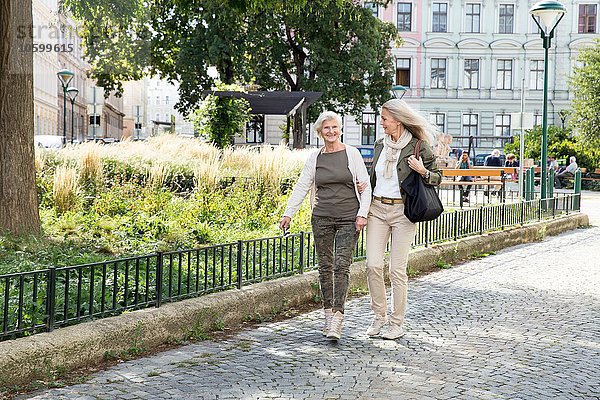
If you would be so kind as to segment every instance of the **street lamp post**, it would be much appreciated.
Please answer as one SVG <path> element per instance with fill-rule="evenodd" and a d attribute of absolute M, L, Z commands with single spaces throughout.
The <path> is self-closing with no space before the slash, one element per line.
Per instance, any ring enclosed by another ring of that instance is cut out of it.
<path fill-rule="evenodd" d="M 543 40 L 544 56 L 543 102 L 542 125 L 541 162 L 541 175 L 540 196 L 544 200 L 547 196 L 547 150 L 548 146 L 547 129 L 547 111 L 548 89 L 548 53 L 554 33 L 556 27 L 566 12 L 565 6 L 559 2 L 554 0 L 542 0 L 535 4 L 529 11 L 534 21 L 539 28 Z"/>
<path fill-rule="evenodd" d="M 402 98 L 406 93 L 409 89 L 406 87 L 402 85 L 394 85 L 391 90 L 392 96 L 397 99 L 402 99 Z"/>
<path fill-rule="evenodd" d="M 58 77 L 63 89 L 63 101 L 64 99 L 63 106 L 63 146 L 66 145 L 66 111 L 67 107 L 66 102 L 67 92 L 67 88 L 72 79 L 75 74 L 71 71 L 66 69 L 62 69 L 57 72 Z"/>
<path fill-rule="evenodd" d="M 79 91 L 76 87 L 68 87 L 66 91 L 70 99 L 71 105 L 72 105 L 71 120 L 71 141 L 70 139 L 71 144 L 73 144 L 74 134 L 74 103 Z"/>

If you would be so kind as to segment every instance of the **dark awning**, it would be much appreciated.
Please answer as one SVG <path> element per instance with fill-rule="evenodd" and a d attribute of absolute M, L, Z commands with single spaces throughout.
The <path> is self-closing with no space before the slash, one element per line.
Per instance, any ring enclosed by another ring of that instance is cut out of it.
<path fill-rule="evenodd" d="M 249 101 L 253 114 L 289 115 L 293 111 L 301 106 L 308 107 L 321 97 L 322 92 L 299 92 L 277 91 L 257 91 L 251 92 L 221 91 L 205 91 L 204 94 L 212 94 L 219 97 L 228 97 L 243 98 Z"/>

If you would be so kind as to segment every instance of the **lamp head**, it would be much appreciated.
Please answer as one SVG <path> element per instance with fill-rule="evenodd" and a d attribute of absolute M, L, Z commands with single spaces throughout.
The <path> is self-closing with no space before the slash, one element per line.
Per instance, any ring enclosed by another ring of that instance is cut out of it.
<path fill-rule="evenodd" d="M 75 74 L 71 71 L 67 69 L 62 69 L 57 72 L 57 75 L 62 85 L 66 88 L 72 79 L 74 75 Z"/>
<path fill-rule="evenodd" d="M 68 87 L 66 90 L 67 94 L 72 102 L 74 101 L 78 94 L 79 90 L 75 87 Z"/>
<path fill-rule="evenodd" d="M 397 99 L 402 99 L 402 98 L 409 89 L 407 87 L 400 85 L 394 85 L 391 90 L 392 96 Z"/>
<path fill-rule="evenodd" d="M 554 30 L 560 19 L 567 11 L 566 7 L 561 3 L 555 0 L 542 0 L 533 5 L 529 12 L 534 18 L 539 16 L 541 23 L 540 27 L 547 34 L 551 33 Z"/>

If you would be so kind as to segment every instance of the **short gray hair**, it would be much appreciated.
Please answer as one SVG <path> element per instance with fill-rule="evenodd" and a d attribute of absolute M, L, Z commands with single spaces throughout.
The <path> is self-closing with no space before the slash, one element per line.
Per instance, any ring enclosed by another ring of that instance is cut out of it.
<path fill-rule="evenodd" d="M 322 139 L 322 133 L 321 135 L 322 127 L 323 123 L 330 120 L 335 120 L 341 131 L 342 123 L 342 119 L 340 115 L 334 112 L 330 111 L 323 111 L 319 116 L 315 122 L 314 125 L 315 130 Z"/>

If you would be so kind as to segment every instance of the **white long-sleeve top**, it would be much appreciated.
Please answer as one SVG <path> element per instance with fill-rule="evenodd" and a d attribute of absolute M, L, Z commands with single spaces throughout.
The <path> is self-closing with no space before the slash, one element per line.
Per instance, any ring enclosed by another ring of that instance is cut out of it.
<path fill-rule="evenodd" d="M 317 156 L 323 151 L 324 147 L 310 154 L 306 162 L 299 178 L 288 201 L 286 209 L 283 216 L 293 217 L 300 207 L 309 190 L 311 191 L 311 208 L 314 203 L 314 199 L 316 191 L 315 180 Z M 347 167 L 351 173 L 355 182 L 368 182 L 366 188 L 360 194 L 355 184 L 355 193 L 359 202 L 359 210 L 357 215 L 366 218 L 370 206 L 372 193 L 367 170 L 359 150 L 349 145 L 345 145 L 345 150 L 347 155 L 348 161 Z"/>

